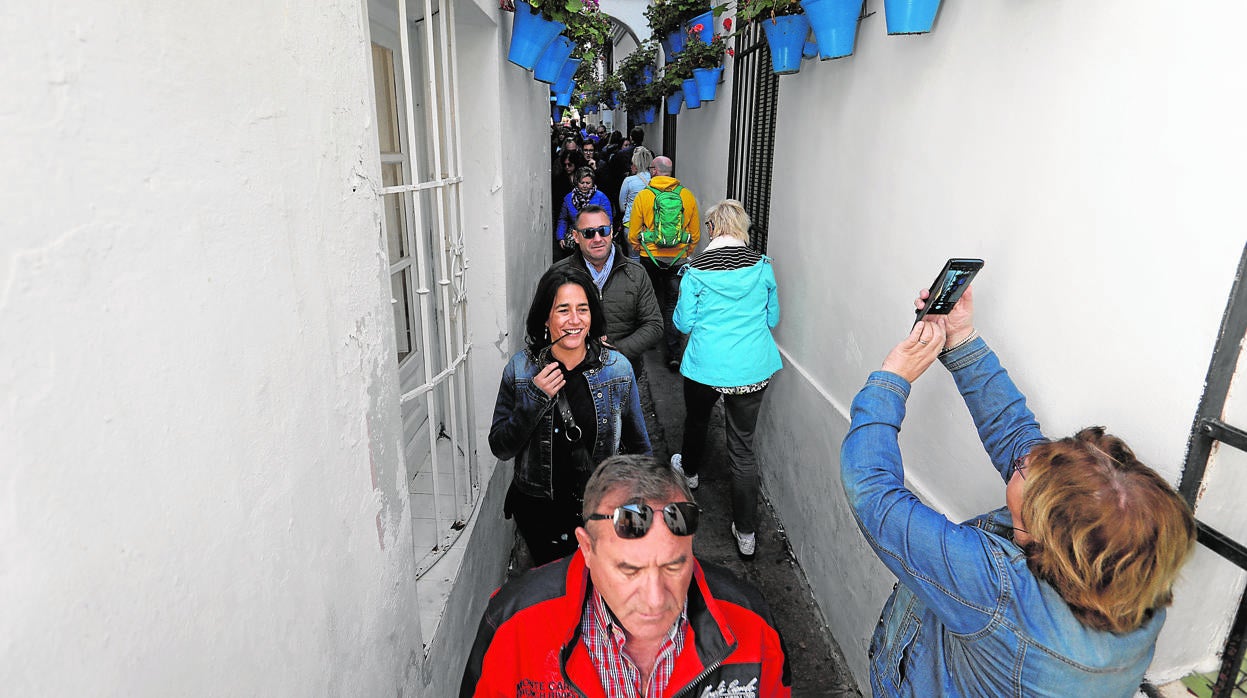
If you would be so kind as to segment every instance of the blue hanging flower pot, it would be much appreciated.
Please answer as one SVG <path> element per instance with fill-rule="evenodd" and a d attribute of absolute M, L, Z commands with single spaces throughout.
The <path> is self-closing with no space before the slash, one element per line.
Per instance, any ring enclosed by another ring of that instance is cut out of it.
<path fill-rule="evenodd" d="M 639 116 L 638 123 L 645 124 L 653 124 L 656 117 L 656 107 L 650 106 L 640 111 Z"/>
<path fill-rule="evenodd" d="M 554 92 L 559 93 L 567 91 L 568 84 L 572 82 L 573 77 L 581 62 L 581 59 L 568 59 L 564 64 L 562 69 L 558 77 L 553 86 Z"/>
<path fill-rule="evenodd" d="M 717 68 L 709 69 L 697 68 L 693 69 L 693 79 L 696 84 L 698 93 L 698 97 L 700 101 L 713 101 L 717 95 L 717 88 L 720 77 L 723 71 L 723 66 Z"/>
<path fill-rule="evenodd" d="M 799 71 L 805 40 L 809 30 L 808 18 L 803 14 L 774 17 L 762 20 L 763 29 L 768 42 L 772 58 L 773 71 L 777 74 L 792 74 Z"/>
<path fill-rule="evenodd" d="M 714 30 L 714 17 L 713 10 L 709 10 L 704 13 L 687 21 L 685 24 L 687 31 L 691 33 L 696 33 L 703 42 L 709 44 L 713 40 Z"/>
<path fill-rule="evenodd" d="M 864 0 L 801 0 L 801 4 L 814 32 L 820 58 L 824 60 L 848 56 L 853 54 L 858 23 Z"/>
<path fill-rule="evenodd" d="M 669 115 L 677 115 L 681 109 L 683 100 L 683 90 L 677 90 L 676 92 L 666 98 L 666 113 Z"/>
<path fill-rule="evenodd" d="M 685 34 L 682 27 L 668 34 L 664 47 L 668 50 L 668 59 L 674 58 L 679 52 L 683 51 L 685 43 Z"/>
<path fill-rule="evenodd" d="M 532 70 L 543 51 L 566 27 L 564 23 L 546 20 L 542 15 L 523 0 L 516 0 L 511 41 L 508 53 L 509 61 L 527 70 Z"/>
<path fill-rule="evenodd" d="M 931 29 L 940 5 L 940 0 L 885 0 L 885 15 L 888 35 L 928 33 Z"/>
<path fill-rule="evenodd" d="M 683 80 L 682 87 L 685 105 L 690 109 L 698 109 L 701 105 L 701 101 L 698 87 L 696 81 L 692 78 Z"/>
<path fill-rule="evenodd" d="M 587 114 L 594 114 L 598 113 L 599 109 L 598 105 L 586 105 L 584 111 Z"/>
<path fill-rule="evenodd" d="M 575 80 L 571 80 L 565 92 L 560 92 L 556 94 L 556 105 L 564 107 L 570 106 L 571 98 L 575 88 L 576 83 Z"/>
<path fill-rule="evenodd" d="M 558 35 L 546 48 L 539 57 L 534 69 L 534 78 L 539 81 L 550 84 L 556 83 L 564 64 L 570 56 L 574 47 L 574 42 L 569 38 L 563 35 Z"/>

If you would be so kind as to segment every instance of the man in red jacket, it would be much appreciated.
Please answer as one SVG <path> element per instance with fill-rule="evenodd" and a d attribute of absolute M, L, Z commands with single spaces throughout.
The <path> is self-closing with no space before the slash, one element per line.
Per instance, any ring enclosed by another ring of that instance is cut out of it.
<path fill-rule="evenodd" d="M 626 455 L 605 459 L 585 486 L 585 526 L 576 530 L 580 550 L 572 556 L 529 572 L 497 592 L 485 612 L 462 680 L 460 696 L 546 698 L 659 697 L 685 695 L 701 698 L 789 698 L 791 687 L 783 646 L 759 591 L 717 566 L 700 564 L 693 556 L 692 538 L 701 515 L 681 474 L 649 457 Z"/>

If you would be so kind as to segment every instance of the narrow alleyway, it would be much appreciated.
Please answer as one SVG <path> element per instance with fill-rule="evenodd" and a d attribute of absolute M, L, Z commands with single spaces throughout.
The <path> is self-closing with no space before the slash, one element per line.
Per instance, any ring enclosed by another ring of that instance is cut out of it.
<path fill-rule="evenodd" d="M 754 560 L 747 562 L 738 558 L 730 529 L 730 479 L 725 458 L 724 419 L 721 402 L 715 409 L 711 422 L 706 464 L 701 471 L 700 486 L 694 495 L 706 512 L 693 546 L 697 557 L 726 567 L 760 588 L 769 602 L 786 645 L 794 681 L 794 698 L 848 698 L 861 696 L 838 645 L 830 633 L 814 600 L 803 572 L 792 556 L 784 533 L 783 524 L 765 502 L 757 533 L 758 549 Z M 680 448 L 684 415 L 681 377 L 662 367 L 660 352 L 656 348 L 646 354 L 649 381 L 657 413 L 658 424 L 648 415 L 656 457 L 665 460 Z M 522 558 L 527 554 L 520 543 L 513 569 L 528 569 Z"/>

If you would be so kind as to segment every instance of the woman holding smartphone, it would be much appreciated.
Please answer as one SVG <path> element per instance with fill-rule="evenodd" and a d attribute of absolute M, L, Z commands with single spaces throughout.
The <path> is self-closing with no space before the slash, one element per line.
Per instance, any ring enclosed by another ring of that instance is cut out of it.
<path fill-rule="evenodd" d="M 1095 426 L 1054 442 L 1045 438 L 1025 399 L 973 325 L 973 295 L 968 289 L 949 315 L 927 315 L 891 352 L 852 402 L 850 430 L 841 449 L 841 476 L 850 504 L 871 547 L 900 581 L 885 606 L 870 646 L 871 682 L 875 695 L 900 696 L 1134 696 L 1150 662 L 1177 574 L 1192 550 L 1196 532 L 1191 511 L 1167 481 L 1140 462 L 1125 442 Z M 907 491 L 897 438 L 911 386 L 937 358 L 952 374 L 999 477 L 1006 481 L 1006 506 L 960 524 L 951 522 Z M 915 304 L 921 311 L 929 294 L 924 290 Z"/>

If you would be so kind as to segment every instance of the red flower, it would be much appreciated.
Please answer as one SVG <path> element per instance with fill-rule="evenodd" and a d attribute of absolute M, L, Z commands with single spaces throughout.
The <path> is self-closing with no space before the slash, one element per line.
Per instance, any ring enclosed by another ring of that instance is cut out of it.
<path fill-rule="evenodd" d="M 700 32 L 704 30 L 704 26 L 701 22 L 697 24 L 692 26 L 691 31 L 694 32 Z"/>
<path fill-rule="evenodd" d="M 727 50 L 726 48 L 726 53 L 730 56 L 734 57 L 734 51 L 732 48 L 728 48 Z"/>
<path fill-rule="evenodd" d="M 724 19 L 723 22 L 724 30 L 730 32 L 732 24 L 732 20 L 730 17 Z"/>

